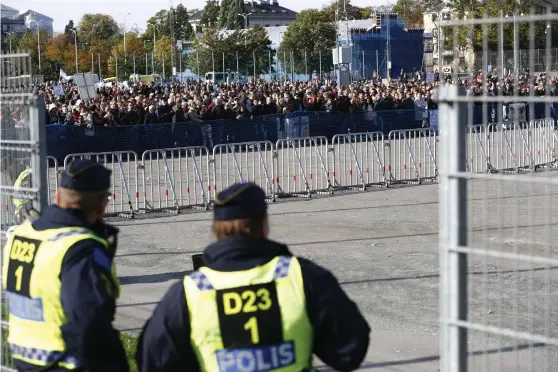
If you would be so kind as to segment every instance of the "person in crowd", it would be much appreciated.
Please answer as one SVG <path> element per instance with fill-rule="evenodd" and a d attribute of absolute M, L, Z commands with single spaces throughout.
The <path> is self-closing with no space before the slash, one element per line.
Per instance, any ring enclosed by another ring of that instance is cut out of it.
<path fill-rule="evenodd" d="M 219 194 L 215 203 L 212 229 L 217 241 L 206 248 L 203 255 L 205 266 L 194 271 L 169 289 L 142 330 L 136 352 L 136 361 L 141 372 L 200 370 L 212 371 L 241 370 L 240 366 L 253 366 L 245 370 L 312 371 L 312 356 L 315 355 L 335 370 L 350 371 L 357 369 L 365 358 L 370 340 L 370 327 L 355 304 L 347 296 L 336 279 L 330 272 L 310 261 L 293 255 L 285 245 L 269 239 L 269 220 L 264 190 L 251 183 L 242 183 L 231 186 Z"/>

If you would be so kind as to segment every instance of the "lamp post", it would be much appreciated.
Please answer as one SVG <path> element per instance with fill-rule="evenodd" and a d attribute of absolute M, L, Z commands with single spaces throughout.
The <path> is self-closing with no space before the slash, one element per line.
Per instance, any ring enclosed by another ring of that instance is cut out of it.
<path fill-rule="evenodd" d="M 75 51 L 75 58 L 76 74 L 78 71 L 78 55 L 77 38 L 77 31 L 74 29 L 69 30 L 72 31 L 74 33 Z"/>
<path fill-rule="evenodd" d="M 126 48 L 126 17 L 129 15 L 131 15 L 131 13 L 119 13 L 119 15 L 124 16 L 124 56 L 124 70 L 126 74 L 127 51 Z"/>
<path fill-rule="evenodd" d="M 12 54 L 12 35 L 16 32 L 8 32 L 6 33 L 9 39 L 9 53 Z"/>
<path fill-rule="evenodd" d="M 518 72 L 518 58 L 519 60 L 518 51 L 518 47 L 519 49 L 518 42 L 518 37 L 516 23 L 516 16 L 521 16 L 525 15 L 520 11 L 518 10 L 516 11 L 510 11 L 505 15 L 506 19 L 511 14 L 513 18 L 513 47 L 514 69 L 514 73 L 517 74 Z"/>
<path fill-rule="evenodd" d="M 149 25 L 153 26 L 153 44 L 152 63 L 152 74 L 155 74 L 155 67 L 154 58 L 156 46 L 156 25 L 153 23 L 149 23 Z"/>
<path fill-rule="evenodd" d="M 39 71 L 41 71 L 41 57 L 40 38 L 40 26 L 39 26 L 42 21 L 43 20 L 38 21 L 34 18 L 29 22 L 31 23 L 35 23 L 37 27 L 37 34 L 38 42 L 37 40 L 38 52 L 38 63 Z"/>
<path fill-rule="evenodd" d="M 148 75 L 148 56 L 146 51 L 145 56 L 145 67 L 146 75 Z M 144 40 L 144 52 L 146 49 L 146 42 L 151 41 L 149 40 Z"/>
<path fill-rule="evenodd" d="M 247 44 L 246 37 L 246 31 L 248 28 L 248 17 L 254 13 L 249 12 L 251 13 L 238 13 L 238 16 L 240 16 L 244 18 L 245 40 L 245 45 Z"/>

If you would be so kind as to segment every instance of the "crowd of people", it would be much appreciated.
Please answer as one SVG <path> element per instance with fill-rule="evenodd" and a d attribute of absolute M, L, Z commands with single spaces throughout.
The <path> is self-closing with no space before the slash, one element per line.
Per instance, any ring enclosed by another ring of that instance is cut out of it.
<path fill-rule="evenodd" d="M 217 84 L 194 82 L 159 84 L 161 85 L 139 83 L 130 85 L 106 86 L 99 88 L 95 99 L 87 101 L 81 99 L 77 85 L 61 84 L 65 95 L 55 95 L 53 83 L 34 86 L 35 92 L 44 96 L 47 111 L 45 124 L 58 124 L 90 127 L 113 127 L 126 125 L 191 122 L 201 122 L 223 119 L 252 119 L 257 116 L 288 113 L 298 111 L 353 112 L 393 110 L 436 109 L 437 105 L 433 98 L 438 84 L 453 84 L 451 76 L 441 77 L 436 74 L 434 81 L 427 81 L 419 74 L 387 83 L 379 78 L 352 82 L 349 86 L 338 86 L 332 81 L 288 82 L 254 80 L 247 83 Z M 478 72 L 467 78 L 459 79 L 455 82 L 465 86 L 469 95 L 510 96 L 534 95 L 557 94 L 558 77 L 548 79 L 544 74 L 532 75 L 525 72 L 504 77 Z"/>

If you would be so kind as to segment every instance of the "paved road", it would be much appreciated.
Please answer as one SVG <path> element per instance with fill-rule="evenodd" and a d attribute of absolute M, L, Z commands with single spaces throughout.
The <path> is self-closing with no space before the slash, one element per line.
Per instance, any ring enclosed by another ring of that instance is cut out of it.
<path fill-rule="evenodd" d="M 399 187 L 308 199 L 282 200 L 270 206 L 272 238 L 289 244 L 294 253 L 308 258 L 333 271 L 345 289 L 365 314 L 373 329 L 371 346 L 363 369 L 390 371 L 435 371 L 438 367 L 438 292 L 439 282 L 438 229 L 438 186 L 434 184 L 414 187 Z M 116 222 L 121 231 L 120 245 L 116 261 L 123 288 L 116 321 L 119 328 L 128 332 L 137 333 L 166 289 L 192 269 L 190 255 L 199 252 L 212 240 L 210 232 L 211 212 L 193 212 L 186 214 Z M 558 256 L 557 202 L 558 187 L 505 184 L 498 182 L 470 181 L 470 206 L 471 244 L 477 247 L 553 257 Z M 518 263 L 506 260 L 473 258 L 469 262 L 471 319 L 476 322 L 526 331 L 544 332 L 546 327 L 550 330 L 547 335 L 556 337 L 558 332 L 558 292 L 555 267 Z M 526 342 L 513 342 L 472 332 L 470 336 L 471 369 L 477 371 L 510 371 L 541 370 L 543 365 L 549 366 L 546 370 L 558 370 L 558 351 L 548 347 L 529 348 Z M 537 175 L 556 177 L 556 172 L 545 172 Z"/>

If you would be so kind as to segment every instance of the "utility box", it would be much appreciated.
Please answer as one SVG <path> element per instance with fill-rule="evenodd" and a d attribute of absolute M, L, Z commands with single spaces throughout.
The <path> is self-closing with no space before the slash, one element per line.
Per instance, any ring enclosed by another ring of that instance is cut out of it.
<path fill-rule="evenodd" d="M 333 64 L 335 65 L 342 64 L 350 64 L 352 61 L 352 48 L 350 47 L 339 47 L 332 49 L 333 60 Z M 340 60 L 340 62 L 337 61 Z"/>

